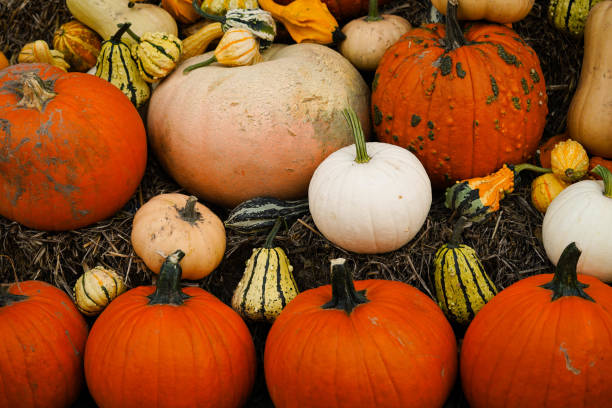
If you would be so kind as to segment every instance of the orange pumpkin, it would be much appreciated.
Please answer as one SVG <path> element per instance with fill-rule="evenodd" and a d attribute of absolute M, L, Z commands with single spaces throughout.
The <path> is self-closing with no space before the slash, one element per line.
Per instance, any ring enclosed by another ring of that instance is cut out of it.
<path fill-rule="evenodd" d="M 69 297 L 61 290 L 47 283 L 39 281 L 26 281 L 10 285 L 7 292 L 0 286 L 0 377 L 0 407 L 7 408 L 30 407 L 60 408 L 71 406 L 77 399 L 83 383 L 83 353 L 88 332 L 87 324 Z"/>
<path fill-rule="evenodd" d="M 2 69 L 8 66 L 9 66 L 9 62 L 5 55 L 1 50 L 0 52 L 0 69 Z"/>
<path fill-rule="evenodd" d="M 179 263 L 184 254 L 180 249 L 168 256 L 163 266 L 156 286 L 142 286 L 129 290 L 111 302 L 94 323 L 87 341 L 84 359 L 85 375 L 89 391 L 100 408 L 156 407 L 163 408 L 186 408 L 197 407 L 238 408 L 244 406 L 254 383 L 256 363 L 255 349 L 249 330 L 240 316 L 217 298 L 199 287 L 180 288 L 181 270 Z"/>
<path fill-rule="evenodd" d="M 0 215 L 32 228 L 44 230 L 69 230 L 88 225 L 113 215 L 127 202 L 137 188 L 144 173 L 147 153 L 145 129 L 139 114 L 126 96 L 109 82 L 85 73 L 67 73 L 48 64 L 18 64 L 5 69 L 0 80 L 0 169 Z"/>
<path fill-rule="evenodd" d="M 329 10 L 339 22 L 345 22 L 351 19 L 364 16 L 368 14 L 369 6 L 369 0 L 322 0 L 322 2 L 326 4 Z M 292 2 L 294 0 L 276 0 L 277 3 L 286 5 Z M 378 4 L 382 6 L 390 2 L 390 0 L 378 0 Z"/>
<path fill-rule="evenodd" d="M 435 302 L 417 289 L 398 281 L 377 280 L 353 281 L 341 258 L 332 261 L 332 284 L 302 292 L 285 307 L 274 323 L 267 337 L 264 354 L 264 367 L 267 386 L 275 408 L 298 407 L 318 408 L 353 407 L 442 407 L 454 383 L 457 369 L 456 340 L 450 325 Z"/>
<path fill-rule="evenodd" d="M 511 29 L 502 25 L 477 23 L 468 25 L 463 33 L 456 19 L 456 0 L 449 2 L 447 24 L 430 24 L 410 31 L 386 51 L 376 71 L 372 87 L 372 112 L 375 132 L 380 141 L 395 144 L 407 148 L 417 155 L 425 167 L 435 188 L 446 187 L 456 180 L 483 176 L 501 167 L 503 163 L 514 164 L 525 162 L 535 151 L 542 134 L 548 109 L 544 79 L 536 53 Z"/>
<path fill-rule="evenodd" d="M 573 242 L 564 250 L 554 274 L 542 274 L 523 279 L 502 291 L 481 309 L 467 329 L 461 348 L 461 383 L 470 408 L 521 407 L 553 407 L 557 408 L 610 406 L 612 395 L 609 376 L 612 367 L 612 288 L 594 277 L 575 274 L 580 251 Z"/>

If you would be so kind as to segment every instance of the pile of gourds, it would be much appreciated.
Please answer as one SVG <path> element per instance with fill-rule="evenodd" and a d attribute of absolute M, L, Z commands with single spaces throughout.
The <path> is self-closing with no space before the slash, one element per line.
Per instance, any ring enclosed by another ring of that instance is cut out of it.
<path fill-rule="evenodd" d="M 549 18 L 559 27 L 584 37 L 585 52 L 580 81 L 568 113 L 567 139 L 540 145 L 548 109 L 544 76 L 536 53 L 510 26 L 528 15 L 535 1 L 433 0 L 433 5 L 447 21 L 415 27 L 399 16 L 379 13 L 378 1 L 163 0 L 160 6 L 127 0 L 66 0 L 74 19 L 55 31 L 52 47 L 41 39 L 25 45 L 12 66 L 0 52 L 0 214 L 27 227 L 48 231 L 75 230 L 113 216 L 134 195 L 143 177 L 149 149 L 181 187 L 193 195 L 160 192 L 134 213 L 130 241 L 134 251 L 154 276 L 155 285 L 127 289 L 121 273 L 100 265 L 86 269 L 75 283 L 73 297 L 44 282 L 17 282 L 0 290 L 0 406 L 68 406 L 75 401 L 84 381 L 99 407 L 244 407 L 254 386 L 259 361 L 246 320 L 271 323 L 262 360 L 268 393 L 276 407 L 441 407 L 458 378 L 471 407 L 604 406 L 612 400 L 612 387 L 606 377 L 612 368 L 612 288 L 602 282 L 612 282 L 612 175 L 605 160 L 612 158 L 612 60 L 602 39 L 612 37 L 612 0 L 593 2 L 551 1 Z M 431 266 L 436 301 L 406 283 L 379 279 L 355 281 L 344 257 L 330 260 L 330 285 L 299 290 L 288 253 L 273 243 L 280 229 L 309 212 L 319 234 L 347 254 L 379 254 L 398 250 L 410 242 L 425 225 L 435 190 L 445 190 L 445 202 L 455 222 L 450 240 L 437 250 Z M 532 204 L 543 213 L 542 241 L 555 273 L 532 276 L 503 289 L 495 286 L 473 248 L 461 242 L 461 235 L 470 223 L 488 222 L 514 188 L 523 169 L 546 173 L 532 180 Z M 242 234 L 267 234 L 246 261 L 244 273 L 228 306 L 203 289 L 181 283 L 201 280 L 218 268 L 226 254 L 226 228 Z M 295 45 L 277 43 L 277 23 L 282 24 Z M 233 209 L 223 221 L 204 202 Z M 540 167 L 527 163 L 540 146 Z M 371 90 L 360 74 L 373 71 Z M 178 34 L 191 22 L 191 35 Z M 458 352 L 457 334 L 466 332 Z M 479 20 L 463 27 L 459 20 Z"/>

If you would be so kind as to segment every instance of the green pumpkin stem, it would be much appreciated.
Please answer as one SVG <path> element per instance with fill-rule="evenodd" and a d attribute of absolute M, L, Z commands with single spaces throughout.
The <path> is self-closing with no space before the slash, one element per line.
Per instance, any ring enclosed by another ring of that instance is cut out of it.
<path fill-rule="evenodd" d="M 135 41 L 140 42 L 141 40 L 141 39 L 134 31 L 130 29 L 130 24 L 129 22 L 127 28 L 125 32 L 132 37 Z M 122 28 L 123 24 L 118 24 L 116 25 L 120 28 Z"/>
<path fill-rule="evenodd" d="M 269 249 L 273 248 L 273 241 L 275 237 L 279 230 L 283 220 L 283 217 L 278 217 L 266 238 L 266 240 L 264 244 L 264 248 Z"/>
<path fill-rule="evenodd" d="M 110 39 L 110 41 L 114 44 L 119 44 L 121 41 L 122 36 L 130 29 L 131 23 L 128 22 L 124 23 L 117 24 L 118 28 L 119 27 L 117 31 L 115 33 Z"/>
<path fill-rule="evenodd" d="M 159 304 L 166 305 L 179 305 L 183 304 L 184 300 L 190 297 L 182 291 L 180 286 L 182 271 L 181 267 L 179 263 L 186 254 L 180 249 L 167 256 L 161 267 L 158 280 L 157 279 L 156 289 L 154 293 L 148 296 L 150 300 L 148 304 L 153 305 Z"/>
<path fill-rule="evenodd" d="M 343 114 L 350 127 L 354 137 L 356 149 L 356 156 L 355 161 L 358 163 L 366 163 L 371 159 L 367 153 L 366 144 L 364 134 L 359 120 L 354 110 L 350 107 L 343 110 Z"/>
<path fill-rule="evenodd" d="M 522 163 L 524 164 L 514 165 L 509 165 L 510 169 L 514 172 L 515 176 L 519 174 L 520 172 L 524 170 L 528 170 L 540 173 L 549 173 L 553 171 L 549 168 L 545 168 L 530 164 L 526 163 Z"/>
<path fill-rule="evenodd" d="M 469 225 L 468 218 L 464 216 L 460 216 L 454 225 L 451 237 L 447 245 L 450 248 L 458 248 L 462 241 L 462 234 L 465 228 L 465 227 Z"/>
<path fill-rule="evenodd" d="M 365 19 L 365 21 L 371 22 L 372 21 L 379 21 L 383 19 L 380 15 L 378 7 L 378 0 L 369 0 L 369 11 L 368 15 Z"/>
<path fill-rule="evenodd" d="M 196 206 L 197 202 L 197 198 L 194 196 L 189 196 L 186 202 L 184 207 L 177 210 L 182 220 L 191 223 L 189 224 L 194 224 L 202 218 L 201 213 L 197 211 Z"/>
<path fill-rule="evenodd" d="M 212 14 L 207 13 L 201 9 L 201 8 L 198 4 L 198 0 L 193 0 L 192 5 L 195 11 L 200 15 L 210 20 L 224 24 L 226 20 L 225 16 L 219 16 Z"/>
<path fill-rule="evenodd" d="M 217 58 L 213 55 L 212 57 L 204 61 L 189 66 L 184 69 L 183 72 L 185 74 L 195 69 L 202 67 L 207 66 L 215 62 L 217 62 Z"/>
<path fill-rule="evenodd" d="M 19 84 L 16 91 L 21 95 L 21 99 L 17 102 L 17 106 L 30 109 L 36 109 L 41 112 L 46 103 L 54 98 L 57 94 L 53 89 L 53 82 L 43 80 L 34 72 L 26 72 L 21 75 Z"/>
<path fill-rule="evenodd" d="M 445 40 L 444 38 L 446 52 L 448 52 L 459 48 L 467 44 L 467 42 L 464 36 L 458 21 L 457 16 L 458 0 L 448 0 L 447 4 L 446 21 L 446 25 Z"/>
<path fill-rule="evenodd" d="M 612 198 L 612 173 L 605 167 L 601 165 L 597 165 L 590 171 L 599 176 L 603 179 L 604 189 L 603 193 L 607 198 Z"/>
<path fill-rule="evenodd" d="M 345 266 L 346 260 L 343 258 L 331 259 L 331 273 L 332 299 L 320 307 L 324 309 L 334 309 L 343 310 L 349 315 L 358 305 L 369 302 L 365 295 L 365 291 L 356 291 L 351 275 Z"/>
<path fill-rule="evenodd" d="M 577 296 L 590 301 L 595 301 L 582 290 L 590 286 L 579 282 L 577 278 L 577 272 L 576 268 L 581 252 L 573 241 L 564 249 L 557 263 L 552 281 L 540 286 L 543 288 L 553 290 L 551 301 L 554 301 L 562 297 L 569 296 Z"/>
<path fill-rule="evenodd" d="M 11 304 L 25 300 L 29 297 L 28 296 L 22 295 L 13 294 L 8 292 L 8 287 L 4 289 L 0 288 L 0 308 L 6 306 L 10 306 Z"/>

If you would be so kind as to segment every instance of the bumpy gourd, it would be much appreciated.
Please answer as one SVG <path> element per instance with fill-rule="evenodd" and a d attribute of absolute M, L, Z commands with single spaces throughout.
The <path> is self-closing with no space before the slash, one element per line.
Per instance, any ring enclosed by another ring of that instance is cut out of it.
<path fill-rule="evenodd" d="M 272 323 L 287 304 L 297 296 L 298 289 L 292 273 L 293 269 L 285 252 L 281 247 L 273 247 L 273 240 L 283 220 L 279 217 L 268 235 L 262 248 L 254 248 L 251 256 L 247 262 L 244 273 L 236 288 L 231 301 L 232 308 L 242 316 L 252 320 L 264 320 Z"/>
<path fill-rule="evenodd" d="M 140 107 L 146 103 L 150 96 L 150 90 L 149 86 L 139 72 L 138 64 L 131 52 L 129 45 L 121 40 L 122 35 L 129 29 L 131 23 L 124 23 L 110 39 L 103 42 L 96 66 L 96 70 L 95 75 L 110 82 L 122 91 L 136 107 Z"/>
<path fill-rule="evenodd" d="M 64 56 L 62 52 L 57 50 L 51 50 L 47 42 L 43 40 L 37 40 L 24 45 L 19 54 L 17 59 L 19 63 L 33 63 L 37 62 L 42 63 L 47 63 L 55 66 L 65 71 L 69 70 L 70 66 L 64 59 Z"/>
<path fill-rule="evenodd" d="M 182 41 L 175 36 L 171 34 L 159 32 L 148 32 L 139 37 L 133 31 L 128 28 L 127 32 L 137 43 L 132 46 L 132 54 L 135 58 L 137 62 L 139 71 L 141 75 L 146 82 L 153 83 L 166 76 L 174 69 L 182 53 Z"/>
<path fill-rule="evenodd" d="M 113 270 L 101 266 L 97 266 L 84 272 L 77 280 L 73 289 L 75 299 L 75 303 L 80 312 L 88 316 L 93 316 L 98 314 L 114 299 L 125 291 L 126 287 L 121 277 Z"/>
<path fill-rule="evenodd" d="M 559 178 L 567 183 L 575 182 L 585 176 L 589 168 L 589 158 L 587 153 L 583 146 L 575 140 L 571 139 L 557 143 L 551 152 L 551 164 L 552 172 Z"/>
<path fill-rule="evenodd" d="M 570 185 L 558 177 L 553 173 L 548 173 L 539 176 L 532 181 L 531 188 L 531 201 L 535 208 L 542 213 L 545 213 L 548 207 L 554 199 L 559 193 Z"/>
<path fill-rule="evenodd" d="M 53 41 L 53 48 L 62 52 L 65 60 L 69 63 L 72 70 L 82 72 L 86 71 L 95 65 L 101 48 L 101 39 L 97 33 L 77 20 L 73 20 L 63 24 L 54 32 Z"/>

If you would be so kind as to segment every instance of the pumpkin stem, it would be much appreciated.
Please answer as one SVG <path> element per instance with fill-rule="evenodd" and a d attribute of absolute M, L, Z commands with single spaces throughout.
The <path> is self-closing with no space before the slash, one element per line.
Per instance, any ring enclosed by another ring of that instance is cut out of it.
<path fill-rule="evenodd" d="M 185 74 L 195 69 L 209 65 L 217 61 L 217 59 L 215 55 L 213 55 L 213 56 L 206 60 L 189 66 L 184 69 L 183 72 Z"/>
<path fill-rule="evenodd" d="M 42 110 L 48 101 L 52 100 L 57 94 L 53 90 L 53 81 L 45 81 L 38 76 L 35 72 L 24 72 L 20 78 L 20 83 L 16 91 L 23 96 L 18 102 L 16 106 L 31 109 Z"/>
<path fill-rule="evenodd" d="M 185 299 L 190 297 L 181 290 L 180 285 L 182 269 L 179 263 L 186 253 L 179 249 L 167 256 L 161 267 L 159 277 L 156 285 L 156 289 L 154 293 L 148 296 L 150 300 L 148 305 L 164 304 L 181 305 Z"/>
<path fill-rule="evenodd" d="M 207 13 L 201 9 L 201 8 L 198 3 L 198 0 L 193 0 L 192 5 L 196 12 L 200 15 L 210 20 L 222 23 L 223 25 L 226 21 L 226 20 L 225 16 L 219 16 L 212 14 Z"/>
<path fill-rule="evenodd" d="M 331 259 L 332 299 L 320 307 L 324 309 L 336 309 L 343 310 L 349 315 L 358 305 L 369 302 L 365 294 L 365 290 L 361 291 L 356 291 L 353 280 L 350 273 L 345 266 L 346 260 L 343 258 Z"/>
<path fill-rule="evenodd" d="M 553 171 L 549 168 L 545 168 L 530 164 L 526 163 L 522 163 L 524 164 L 514 165 L 508 165 L 509 168 L 513 170 L 515 176 L 519 174 L 520 172 L 524 170 L 528 170 L 540 173 L 549 173 Z"/>
<path fill-rule="evenodd" d="M 576 268 L 581 252 L 573 241 L 564 249 L 557 263 L 552 281 L 540 286 L 543 288 L 552 290 L 552 295 L 551 302 L 565 296 L 577 296 L 590 301 L 595 301 L 583 290 L 589 286 L 578 281 Z"/>
<path fill-rule="evenodd" d="M 22 295 L 13 294 L 8 292 L 8 287 L 6 288 L 0 288 L 0 308 L 6 306 L 10 306 L 11 304 L 25 300 L 29 297 L 28 296 Z"/>
<path fill-rule="evenodd" d="M 365 21 L 379 21 L 383 19 L 380 15 L 379 13 L 378 4 L 378 0 L 370 0 L 369 3 L 369 11 L 368 15 L 365 19 Z"/>
<path fill-rule="evenodd" d="M 121 23 L 117 25 L 119 28 L 116 32 L 110 39 L 111 43 L 117 44 L 121 42 L 121 39 L 123 35 L 124 34 L 128 31 L 131 25 L 130 21 L 125 23 Z"/>
<path fill-rule="evenodd" d="M 132 37 L 135 41 L 140 42 L 141 40 L 139 36 L 132 30 L 129 28 L 129 24 L 125 32 Z M 121 24 L 117 24 L 117 27 L 122 28 L 123 24 L 119 23 Z"/>
<path fill-rule="evenodd" d="M 463 230 L 464 232 L 465 227 L 469 225 L 467 217 L 463 216 L 460 216 L 454 225 L 451 237 L 447 246 L 450 248 L 458 248 L 461 243 L 462 239 L 461 238 Z"/>
<path fill-rule="evenodd" d="M 604 189 L 604 195 L 609 198 L 612 198 L 612 173 L 607 168 L 599 164 L 593 168 L 591 172 L 596 174 L 603 179 Z"/>
<path fill-rule="evenodd" d="M 182 220 L 191 223 L 189 224 L 194 224 L 202 218 L 201 214 L 197 211 L 196 207 L 197 199 L 195 196 L 189 196 L 184 207 L 177 210 Z"/>
<path fill-rule="evenodd" d="M 364 134 L 359 120 L 354 110 L 350 107 L 343 110 L 343 114 L 351 129 L 354 137 L 356 149 L 356 156 L 355 161 L 358 163 L 367 163 L 370 159 L 367 153 L 366 144 Z"/>
<path fill-rule="evenodd" d="M 135 2 L 133 1 L 129 1 L 128 4 L 128 8 L 133 8 L 135 6 Z"/>
<path fill-rule="evenodd" d="M 446 16 L 446 29 L 444 42 L 446 52 L 448 52 L 459 48 L 463 46 L 467 43 L 457 19 L 458 0 L 448 0 Z"/>
<path fill-rule="evenodd" d="M 264 244 L 264 248 L 269 249 L 273 248 L 272 244 L 275 237 L 282 223 L 283 219 L 284 218 L 279 216 L 276 220 L 274 224 L 266 238 L 266 240 Z"/>

